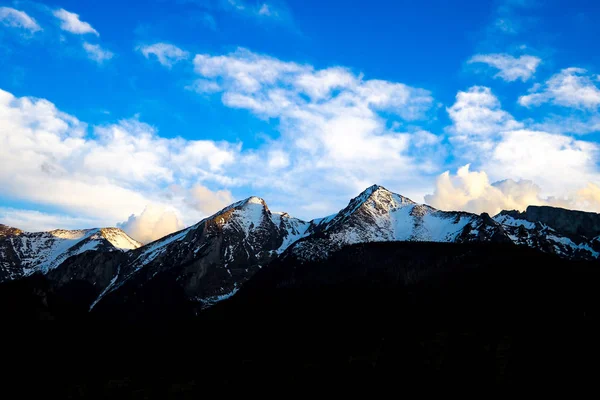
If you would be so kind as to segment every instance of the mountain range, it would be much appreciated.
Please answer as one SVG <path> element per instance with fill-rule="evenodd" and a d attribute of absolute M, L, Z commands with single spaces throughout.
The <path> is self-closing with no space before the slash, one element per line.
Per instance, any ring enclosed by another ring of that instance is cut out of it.
<path fill-rule="evenodd" d="M 494 243 L 523 246 L 571 260 L 596 260 L 600 253 L 600 215 L 549 207 L 529 206 L 525 212 L 504 211 L 493 217 L 457 211 L 440 211 L 374 185 L 352 199 L 346 207 L 336 214 L 306 222 L 292 217 L 286 213 L 272 212 L 262 198 L 252 197 L 233 204 L 194 225 L 143 246 L 120 229 L 108 228 L 71 231 L 61 230 L 37 233 L 29 233 L 0 224 L 0 281 L 13 281 L 36 275 L 43 275 L 55 291 L 78 285 L 79 300 L 87 309 L 140 309 L 140 303 L 151 309 L 168 304 L 176 297 L 188 305 L 190 313 L 194 314 L 236 294 L 258 271 L 276 260 L 299 260 L 303 262 L 316 262 L 326 260 L 333 254 L 351 245 L 382 242 L 431 242 L 460 244 L 477 243 Z"/>
<path fill-rule="evenodd" d="M 54 393 L 58 398 L 93 397 L 195 398 L 218 391 L 278 388 L 278 394 L 300 387 L 317 391 L 324 387 L 354 389 L 358 384 L 371 392 L 376 388 L 398 389 L 398 384 L 413 388 L 495 386 L 516 383 L 536 388 L 552 383 L 595 384 L 597 369 L 592 367 L 600 357 L 598 342 L 600 313 L 599 214 L 530 205 L 525 211 L 504 211 L 496 215 L 437 210 L 375 185 L 366 189 L 338 213 L 306 222 L 269 209 L 264 200 L 254 196 L 233 204 L 190 227 L 143 246 L 116 228 L 30 233 L 0 225 L 0 320 L 5 328 L 0 333 L 4 361 L 11 371 L 4 381 L 20 393 L 31 390 L 44 397 Z M 52 320 L 57 323 L 31 325 L 31 321 Z M 37 370 L 35 386 L 30 383 L 32 367 Z"/>

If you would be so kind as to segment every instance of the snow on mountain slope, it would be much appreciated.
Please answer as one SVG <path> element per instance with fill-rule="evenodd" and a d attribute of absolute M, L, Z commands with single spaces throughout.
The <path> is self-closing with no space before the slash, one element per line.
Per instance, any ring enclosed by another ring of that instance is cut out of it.
<path fill-rule="evenodd" d="M 55 230 L 47 232 L 40 232 L 32 233 L 19 231 L 0 239 L 0 281 L 16 279 L 22 276 L 27 276 L 37 272 L 45 273 L 57 267 L 69 257 L 91 250 L 110 251 L 126 251 L 138 248 L 142 245 L 128 236 L 122 230 L 115 228 L 104 228 L 100 229 L 74 230 Z"/>
<path fill-rule="evenodd" d="M 364 191 L 336 214 L 306 222 L 280 212 L 272 212 L 261 198 L 251 197 L 233 204 L 190 227 L 143 246 L 115 228 L 74 231 L 59 230 L 41 233 L 24 233 L 16 229 L 0 225 L 0 281 L 19 278 L 37 271 L 53 272 L 46 277 L 65 283 L 74 276 L 95 286 L 93 305 L 101 307 L 105 304 L 118 307 L 125 302 L 146 302 L 156 295 L 158 288 L 165 288 L 161 296 L 180 295 L 202 309 L 231 296 L 263 266 L 278 257 L 296 257 L 302 260 L 323 259 L 346 245 L 386 241 L 421 241 L 454 243 L 477 242 L 500 242 L 526 246 L 567 258 L 594 259 L 600 257 L 600 238 L 597 234 L 584 236 L 578 232 L 599 232 L 600 227 L 590 223 L 579 211 L 576 227 L 568 226 L 568 210 L 536 209 L 532 213 L 503 212 L 493 218 L 486 214 L 478 215 L 464 212 L 442 211 L 415 202 L 375 184 Z M 549 221 L 559 221 L 561 229 L 548 226 Z M 101 250 L 101 253 L 83 253 L 88 250 Z M 544 218 L 544 223 L 531 219 Z M 132 250 L 125 253 L 113 250 Z"/>
<path fill-rule="evenodd" d="M 486 221 L 482 216 L 461 212 L 448 212 L 440 211 L 426 205 L 420 205 L 405 197 L 391 192 L 375 184 L 350 201 L 349 205 L 334 216 L 314 221 L 308 232 L 313 236 L 299 242 L 290 249 L 296 255 L 309 259 L 326 257 L 329 253 L 349 244 L 383 241 L 411 241 L 456 242 L 490 240 L 495 236 L 503 237 L 502 229 L 492 221 Z"/>
<path fill-rule="evenodd" d="M 170 274 L 189 299 L 208 305 L 225 298 L 236 290 L 260 268 L 286 249 L 298 239 L 307 234 L 309 223 L 291 217 L 287 214 L 271 212 L 264 201 L 257 197 L 251 197 L 231 205 L 190 227 L 149 244 L 131 254 L 130 261 L 120 269 L 119 276 L 101 296 L 110 296 L 111 292 L 143 287 L 158 275 Z"/>
<path fill-rule="evenodd" d="M 311 226 L 311 222 L 306 222 L 290 216 L 289 214 L 280 212 L 271 212 L 271 221 L 278 227 L 283 236 L 283 241 L 280 247 L 276 250 L 276 254 L 280 254 L 284 251 L 291 245 L 308 234 L 309 227 Z"/>
<path fill-rule="evenodd" d="M 544 252 L 556 254 L 562 257 L 582 259 L 597 259 L 600 255 L 600 244 L 597 240 L 588 238 L 578 235 L 571 235 L 567 236 L 541 222 L 534 222 L 519 218 L 515 212 L 503 211 L 494 217 L 495 221 L 502 225 L 512 242 L 518 245 L 522 245 L 538 249 Z"/>

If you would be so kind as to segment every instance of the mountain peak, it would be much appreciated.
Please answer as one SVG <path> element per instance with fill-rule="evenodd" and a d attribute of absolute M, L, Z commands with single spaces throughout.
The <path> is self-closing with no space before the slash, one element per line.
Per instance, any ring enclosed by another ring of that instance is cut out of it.
<path fill-rule="evenodd" d="M 255 196 L 251 196 L 243 201 L 243 203 L 244 205 L 249 204 L 259 204 L 265 206 L 266 206 L 266 204 L 265 200 L 259 197 Z"/>
<path fill-rule="evenodd" d="M 385 204 L 388 207 L 396 208 L 404 204 L 416 204 L 415 202 L 401 195 L 392 192 L 382 186 L 376 184 L 369 187 L 356 197 L 350 201 L 348 208 L 352 210 L 350 214 L 371 201 L 373 206 Z"/>
<path fill-rule="evenodd" d="M 2 224 L 0 224 L 0 238 L 9 236 L 18 235 L 22 233 L 23 232 L 19 229 Z"/>
<path fill-rule="evenodd" d="M 388 192 L 392 193 L 384 187 L 380 185 L 376 184 L 373 185 L 365 189 L 358 197 L 365 196 L 369 196 L 379 191 Z"/>

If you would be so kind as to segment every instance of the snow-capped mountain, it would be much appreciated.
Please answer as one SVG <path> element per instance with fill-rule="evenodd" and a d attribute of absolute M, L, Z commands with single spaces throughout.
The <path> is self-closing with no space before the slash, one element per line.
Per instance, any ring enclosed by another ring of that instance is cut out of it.
<path fill-rule="evenodd" d="M 93 293 L 85 298 L 90 309 L 133 306 L 166 301 L 177 296 L 197 311 L 231 296 L 260 269 L 275 259 L 295 258 L 301 262 L 324 260 L 346 246 L 360 243 L 404 241 L 458 243 L 492 242 L 522 245 L 570 259 L 597 259 L 600 254 L 600 219 L 597 214 L 574 212 L 578 214 L 569 225 L 570 210 L 531 207 L 525 212 L 505 211 L 492 218 L 485 213 L 480 215 L 464 212 L 440 211 L 374 185 L 364 191 L 336 214 L 306 222 L 292 217 L 286 213 L 270 211 L 264 200 L 255 196 L 235 203 L 190 227 L 143 246 L 118 229 L 96 229 L 76 231 L 59 230 L 41 233 L 25 233 L 13 228 L 0 225 L 0 281 L 15 279 L 40 271 L 58 288 L 79 281 Z"/>
<path fill-rule="evenodd" d="M 416 241 L 457 243 L 478 242 L 502 242 L 526 246 L 545 252 L 573 259 L 597 259 L 600 255 L 600 215 L 596 214 L 550 207 L 529 206 L 526 212 L 503 211 L 492 219 L 487 213 L 479 215 L 465 212 L 441 211 L 427 205 L 418 204 L 407 198 L 391 192 L 375 184 L 350 201 L 347 207 L 332 216 L 312 221 L 305 239 L 299 241 L 290 248 L 289 255 L 308 260 L 327 258 L 329 254 L 351 244 L 388 241 Z"/>
<path fill-rule="evenodd" d="M 233 295 L 243 283 L 251 277 L 256 271 L 276 257 L 308 231 L 309 223 L 291 217 L 285 213 L 274 213 L 269 210 L 264 200 L 257 197 L 251 197 L 232 205 L 188 228 L 149 244 L 131 253 L 127 262 L 120 268 L 119 273 L 97 300 L 118 290 L 129 290 L 135 288 L 138 293 L 153 280 L 164 279 L 174 280 L 187 298 L 198 302 L 201 308 Z"/>
<path fill-rule="evenodd" d="M 305 259 L 326 258 L 330 253 L 350 244 L 387 241 L 413 241 L 446 242 L 508 241 L 509 239 L 501 227 L 485 214 L 481 216 L 464 212 L 447 212 L 437 210 L 427 205 L 418 204 L 403 196 L 393 193 L 375 184 L 350 201 L 347 207 L 332 216 L 312 221 L 307 238 L 296 243 L 290 250 L 294 255 Z"/>
<path fill-rule="evenodd" d="M 45 273 L 57 267 L 68 258 L 86 251 L 94 250 L 103 252 L 118 251 L 126 251 L 138 248 L 142 245 L 128 236 L 125 232 L 116 228 L 104 228 L 81 230 L 58 230 L 30 233 L 2 225 L 0 229 L 0 281 L 12 280 L 38 272 Z"/>

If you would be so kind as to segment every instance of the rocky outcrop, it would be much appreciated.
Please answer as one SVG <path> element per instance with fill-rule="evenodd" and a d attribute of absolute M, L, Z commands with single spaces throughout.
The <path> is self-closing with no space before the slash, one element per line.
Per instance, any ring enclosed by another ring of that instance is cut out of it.
<path fill-rule="evenodd" d="M 0 225 L 0 240 L 7 237 L 21 235 L 22 231 L 16 228 L 15 228 L 1 224 Z"/>
<path fill-rule="evenodd" d="M 525 213 L 525 219 L 534 222 L 540 222 L 549 226 L 561 233 L 567 235 L 578 235 L 588 238 L 592 238 L 600 235 L 600 214 L 546 206 L 529 206 Z"/>

